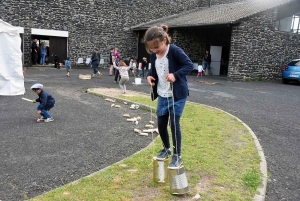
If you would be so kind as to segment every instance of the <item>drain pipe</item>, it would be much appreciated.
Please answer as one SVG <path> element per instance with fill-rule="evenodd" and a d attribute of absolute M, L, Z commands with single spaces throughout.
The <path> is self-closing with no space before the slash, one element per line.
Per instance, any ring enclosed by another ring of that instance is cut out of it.
<path fill-rule="evenodd" d="M 213 0 L 209 0 L 209 5 L 207 6 L 211 7 L 211 1 Z"/>

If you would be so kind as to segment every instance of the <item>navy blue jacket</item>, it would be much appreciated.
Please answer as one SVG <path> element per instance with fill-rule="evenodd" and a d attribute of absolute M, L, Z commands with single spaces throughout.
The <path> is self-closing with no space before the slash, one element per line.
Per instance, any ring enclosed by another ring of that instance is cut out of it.
<path fill-rule="evenodd" d="M 176 80 L 173 84 L 173 92 L 174 98 L 175 100 L 179 100 L 185 98 L 189 95 L 188 86 L 186 76 L 191 73 L 194 67 L 192 62 L 182 49 L 173 44 L 171 44 L 169 48 L 169 51 L 166 57 L 168 58 L 169 62 L 169 73 L 173 73 L 173 76 L 174 74 Z M 148 73 L 148 76 L 151 76 L 155 78 L 155 86 L 153 86 L 153 92 L 151 95 L 152 100 L 155 100 L 158 96 L 157 91 L 158 77 L 155 66 L 156 54 L 152 53 L 150 56 L 151 68 Z"/>
<path fill-rule="evenodd" d="M 43 89 L 39 95 L 39 98 L 36 99 L 36 102 L 40 102 L 40 107 L 41 111 L 43 109 L 48 110 L 52 108 L 55 103 L 55 99 L 48 93 L 45 91 Z"/>

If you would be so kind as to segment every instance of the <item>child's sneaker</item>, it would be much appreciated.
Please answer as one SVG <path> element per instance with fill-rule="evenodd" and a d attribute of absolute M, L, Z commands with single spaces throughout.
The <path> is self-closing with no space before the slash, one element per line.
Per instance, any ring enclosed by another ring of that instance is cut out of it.
<path fill-rule="evenodd" d="M 158 160 L 163 160 L 167 158 L 171 155 L 171 151 L 168 149 L 162 149 L 160 153 L 156 158 Z"/>
<path fill-rule="evenodd" d="M 47 122 L 51 122 L 55 120 L 51 117 L 52 118 L 48 118 L 43 121 Z"/>
<path fill-rule="evenodd" d="M 45 118 L 42 116 L 38 118 L 40 121 L 43 121 L 47 119 Z"/>
<path fill-rule="evenodd" d="M 183 163 L 182 160 L 181 156 L 178 156 L 178 154 L 175 154 L 172 156 L 172 160 L 168 167 L 170 169 L 176 169 Z"/>

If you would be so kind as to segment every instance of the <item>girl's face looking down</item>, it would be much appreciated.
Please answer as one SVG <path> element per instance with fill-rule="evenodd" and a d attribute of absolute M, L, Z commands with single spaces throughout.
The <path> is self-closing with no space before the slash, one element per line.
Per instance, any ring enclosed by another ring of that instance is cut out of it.
<path fill-rule="evenodd" d="M 158 55 L 164 55 L 165 52 L 167 48 L 166 42 L 166 38 L 165 37 L 163 41 L 155 40 L 153 40 L 148 42 L 147 45 L 151 52 L 152 52 Z"/>

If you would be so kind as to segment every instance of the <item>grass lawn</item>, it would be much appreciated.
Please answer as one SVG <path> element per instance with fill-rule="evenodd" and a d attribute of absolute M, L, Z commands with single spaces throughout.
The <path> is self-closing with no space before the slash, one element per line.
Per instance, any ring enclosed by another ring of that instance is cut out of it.
<path fill-rule="evenodd" d="M 189 185 L 190 192 L 185 195 L 177 196 L 170 194 L 169 184 L 158 184 L 153 182 L 153 174 L 152 157 L 157 154 L 162 147 L 160 137 L 155 139 L 153 145 L 121 162 L 113 165 L 105 170 L 95 174 L 90 177 L 83 178 L 75 183 L 64 186 L 37 197 L 31 200 L 71 200 L 69 201 L 98 200 L 112 201 L 119 200 L 125 201 L 134 200 L 153 200 L 157 201 L 176 200 L 191 200 L 197 193 L 201 195 L 201 200 L 219 200 L 223 201 L 232 200 L 240 200 L 242 201 L 253 200 L 256 190 L 262 183 L 260 171 L 260 158 L 250 132 L 235 118 L 218 110 L 196 104 L 187 103 L 181 120 L 182 138 L 182 156 Z M 120 98 L 154 107 L 157 104 L 152 102 L 147 98 L 136 96 L 128 97 L 123 96 L 119 96 Z"/>

